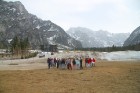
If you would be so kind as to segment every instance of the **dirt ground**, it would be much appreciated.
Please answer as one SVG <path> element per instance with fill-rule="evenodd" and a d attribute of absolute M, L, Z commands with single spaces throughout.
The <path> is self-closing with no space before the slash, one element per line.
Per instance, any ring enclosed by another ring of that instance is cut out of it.
<path fill-rule="evenodd" d="M 85 68 L 85 66 L 83 70 L 62 70 L 54 68 L 50 69 L 45 68 L 33 70 L 0 70 L 0 93 L 140 93 L 140 62 L 138 61 L 133 62 L 133 61 L 128 62 L 112 61 L 114 62 L 104 61 L 99 61 L 96 63 L 96 67 L 90 68 Z"/>

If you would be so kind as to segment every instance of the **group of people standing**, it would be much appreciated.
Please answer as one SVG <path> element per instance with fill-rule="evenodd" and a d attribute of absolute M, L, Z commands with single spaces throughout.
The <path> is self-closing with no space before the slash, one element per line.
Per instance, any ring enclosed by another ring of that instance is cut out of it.
<path fill-rule="evenodd" d="M 95 62 L 96 62 L 95 58 L 85 58 L 85 66 L 87 67 L 91 67 L 95 66 Z"/>
<path fill-rule="evenodd" d="M 62 59 L 56 58 L 48 58 L 47 61 L 48 65 L 48 69 L 55 67 L 57 68 L 64 69 L 70 69 L 68 70 L 77 69 L 83 69 L 83 64 L 85 61 L 85 67 L 91 67 L 95 66 L 95 59 L 93 58 L 88 58 L 90 57 L 83 59 L 81 57 L 79 58 L 60 58 Z"/>

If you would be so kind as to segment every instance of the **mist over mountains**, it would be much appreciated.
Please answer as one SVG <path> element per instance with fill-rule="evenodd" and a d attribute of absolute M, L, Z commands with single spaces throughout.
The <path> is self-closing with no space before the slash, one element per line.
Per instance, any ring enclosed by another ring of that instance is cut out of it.
<path fill-rule="evenodd" d="M 124 41 L 129 37 L 130 33 L 110 33 L 106 31 L 101 30 L 97 31 L 94 31 L 90 29 L 81 27 L 77 27 L 73 28 L 70 28 L 67 32 L 69 35 L 77 40 L 78 40 L 83 44 L 81 45 L 85 48 L 90 47 L 109 47 L 114 45 L 117 46 L 123 46 Z"/>

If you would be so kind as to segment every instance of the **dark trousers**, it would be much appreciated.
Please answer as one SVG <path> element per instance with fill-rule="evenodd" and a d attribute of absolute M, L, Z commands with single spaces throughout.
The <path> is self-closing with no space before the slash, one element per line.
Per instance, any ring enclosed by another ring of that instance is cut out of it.
<path fill-rule="evenodd" d="M 82 66 L 82 62 L 80 62 L 80 69 L 84 68 Z"/>
<path fill-rule="evenodd" d="M 48 69 L 50 69 L 51 64 L 52 63 L 48 62 Z"/>

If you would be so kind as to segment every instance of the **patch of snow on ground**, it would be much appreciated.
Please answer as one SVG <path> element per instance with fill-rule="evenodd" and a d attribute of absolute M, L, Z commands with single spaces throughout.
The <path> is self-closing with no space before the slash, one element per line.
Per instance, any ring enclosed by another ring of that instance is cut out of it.
<path fill-rule="evenodd" d="M 136 60 L 140 60 L 140 51 L 119 51 L 117 52 L 103 52 L 99 53 L 99 58 L 101 59 L 110 60 L 108 61 L 115 60 L 131 60 L 135 59 Z"/>

